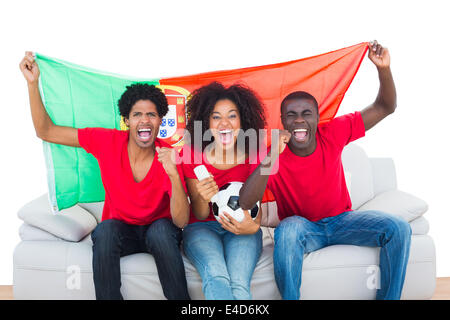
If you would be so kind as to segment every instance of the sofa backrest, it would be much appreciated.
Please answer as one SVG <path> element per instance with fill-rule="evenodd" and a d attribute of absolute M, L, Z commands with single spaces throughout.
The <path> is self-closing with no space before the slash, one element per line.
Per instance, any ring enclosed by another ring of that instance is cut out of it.
<path fill-rule="evenodd" d="M 345 147 L 342 154 L 342 160 L 348 188 L 352 202 L 352 209 L 358 209 L 360 206 L 374 197 L 372 169 L 370 161 L 363 149 L 356 144 L 352 143 Z"/>
<path fill-rule="evenodd" d="M 84 203 L 78 203 L 79 206 L 85 209 L 91 213 L 94 216 L 98 223 L 102 222 L 101 221 L 102 214 L 103 210 L 104 202 L 102 201 L 103 202 Z"/>

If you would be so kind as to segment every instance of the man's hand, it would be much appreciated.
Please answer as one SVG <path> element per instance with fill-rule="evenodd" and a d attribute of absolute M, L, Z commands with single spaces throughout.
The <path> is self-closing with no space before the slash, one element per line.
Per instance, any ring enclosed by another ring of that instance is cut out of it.
<path fill-rule="evenodd" d="M 281 154 L 285 149 L 291 137 L 291 133 L 287 130 L 283 130 L 275 129 L 278 133 L 278 139 L 274 141 L 272 141 L 272 147 L 273 147 L 277 148 L 278 152 L 277 155 Z"/>
<path fill-rule="evenodd" d="M 49 116 L 42 102 L 38 85 L 38 83 L 40 72 L 39 68 L 33 56 L 32 52 L 27 51 L 24 58 L 22 60 L 19 65 L 21 71 L 27 81 L 31 113 L 34 127 L 35 127 L 37 137 L 47 142 L 65 145 L 75 147 L 80 147 L 78 139 L 78 131 L 74 128 L 55 125 Z"/>
<path fill-rule="evenodd" d="M 284 151 L 292 136 L 288 130 L 282 130 L 274 129 L 278 134 L 274 136 L 272 130 L 272 140 L 271 149 L 269 152 L 259 165 L 247 179 L 240 191 L 240 202 L 241 208 L 250 209 L 255 205 L 257 201 L 261 200 L 265 191 L 269 177 L 272 173 L 278 160 L 279 155 Z M 277 135 L 279 139 L 275 139 Z"/>
<path fill-rule="evenodd" d="M 164 169 L 169 177 L 170 178 L 178 176 L 178 171 L 176 165 L 176 153 L 175 155 L 176 150 L 172 148 L 162 147 L 164 148 L 156 147 L 156 150 L 158 154 L 158 161 L 162 164 Z"/>
<path fill-rule="evenodd" d="M 370 60 L 374 63 L 377 68 L 381 69 L 390 67 L 390 57 L 388 49 L 383 47 L 375 40 L 371 42 L 370 41 L 368 56 Z"/>
<path fill-rule="evenodd" d="M 368 58 L 374 63 L 377 68 L 380 84 L 378 95 L 373 103 L 361 111 L 361 115 L 363 120 L 366 131 L 372 128 L 384 118 L 395 111 L 396 107 L 396 91 L 394 82 L 390 67 L 390 55 L 387 49 L 382 47 L 376 40 L 369 44 L 369 49 Z"/>
<path fill-rule="evenodd" d="M 280 130 L 279 133 L 279 143 L 278 147 L 279 153 L 280 154 L 285 150 L 286 146 L 291 138 L 291 134 L 289 131 L 285 130 Z"/>
<path fill-rule="evenodd" d="M 25 57 L 22 60 L 19 65 L 20 69 L 28 83 L 29 84 L 37 84 L 39 79 L 40 71 L 38 66 L 32 53 L 32 52 L 28 51 L 25 53 Z"/>

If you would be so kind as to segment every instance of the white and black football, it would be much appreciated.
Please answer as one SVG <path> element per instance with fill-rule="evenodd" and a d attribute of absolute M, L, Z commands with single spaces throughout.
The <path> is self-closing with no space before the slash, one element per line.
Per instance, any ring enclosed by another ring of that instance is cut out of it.
<path fill-rule="evenodd" d="M 226 212 L 239 222 L 240 222 L 244 219 L 244 215 L 243 211 L 240 206 L 239 201 L 239 192 L 244 183 L 241 182 L 231 182 L 222 186 L 219 190 L 217 197 L 218 198 L 217 202 L 213 202 L 212 205 L 213 213 L 216 219 L 218 219 L 220 214 Z M 253 220 L 257 217 L 260 206 L 259 201 L 249 212 Z"/>

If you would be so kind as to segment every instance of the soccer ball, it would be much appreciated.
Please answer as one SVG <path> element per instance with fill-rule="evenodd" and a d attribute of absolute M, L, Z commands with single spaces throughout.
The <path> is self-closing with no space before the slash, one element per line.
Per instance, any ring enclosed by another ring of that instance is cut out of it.
<path fill-rule="evenodd" d="M 244 218 L 244 213 L 239 204 L 239 192 L 244 183 L 238 182 L 230 182 L 221 187 L 217 195 L 218 201 L 212 203 L 213 214 L 218 221 L 220 213 L 226 212 L 239 222 L 241 222 Z M 258 201 L 257 203 L 249 212 L 253 220 L 257 217 L 259 210 L 260 205 Z"/>

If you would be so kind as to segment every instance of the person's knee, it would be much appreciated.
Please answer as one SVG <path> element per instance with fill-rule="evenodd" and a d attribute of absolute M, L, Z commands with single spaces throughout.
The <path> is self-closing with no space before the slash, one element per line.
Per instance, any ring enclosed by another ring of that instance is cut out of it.
<path fill-rule="evenodd" d="M 170 247 L 174 245 L 179 246 L 181 238 L 181 232 L 170 220 L 166 219 L 160 219 L 153 222 L 149 227 L 146 234 L 146 243 L 147 247 L 152 248 L 165 248 Z"/>
<path fill-rule="evenodd" d="M 296 217 L 290 217 L 283 220 L 278 226 L 275 230 L 275 243 L 282 244 L 302 244 L 304 238 L 307 232 L 307 231 L 303 224 L 301 220 Z"/>
<path fill-rule="evenodd" d="M 94 244 L 95 245 L 117 241 L 119 237 L 119 225 L 121 222 L 113 219 L 109 219 L 103 221 L 97 225 L 91 235 L 91 238 Z"/>
<path fill-rule="evenodd" d="M 407 221 L 400 217 L 393 216 L 389 216 L 389 217 L 386 224 L 386 230 L 390 238 L 397 238 L 401 241 L 406 242 L 404 243 L 409 243 L 411 236 L 412 232 L 410 224 Z"/>

